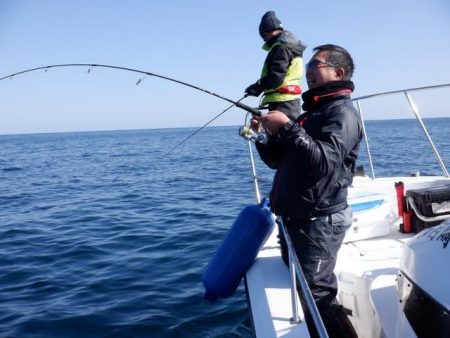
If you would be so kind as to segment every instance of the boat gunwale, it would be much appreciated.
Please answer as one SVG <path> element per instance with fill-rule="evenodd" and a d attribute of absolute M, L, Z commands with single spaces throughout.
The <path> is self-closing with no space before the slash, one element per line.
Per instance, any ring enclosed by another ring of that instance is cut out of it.
<path fill-rule="evenodd" d="M 398 90 L 382 92 L 371 94 L 361 96 L 353 98 L 352 97 L 352 101 L 357 101 L 376 97 L 390 95 L 402 93 L 407 92 L 419 91 L 424 90 L 440 88 L 450 87 L 450 83 L 444 83 L 446 84 L 433 85 L 429 86 L 417 87 L 409 88 Z"/>

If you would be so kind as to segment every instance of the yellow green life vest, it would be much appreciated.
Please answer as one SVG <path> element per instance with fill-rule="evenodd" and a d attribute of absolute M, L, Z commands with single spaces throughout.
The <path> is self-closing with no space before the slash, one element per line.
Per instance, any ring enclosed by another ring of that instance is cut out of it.
<path fill-rule="evenodd" d="M 300 93 L 293 93 L 289 91 L 289 86 L 300 86 L 300 80 L 303 73 L 303 59 L 300 57 L 295 57 L 291 62 L 286 73 L 286 75 L 283 81 L 277 88 L 269 89 L 265 90 L 263 99 L 260 106 L 264 106 L 270 102 L 281 102 L 288 101 L 296 99 L 300 97 Z M 268 48 L 266 43 L 262 48 L 269 51 L 273 48 L 278 45 L 282 45 L 281 43 L 277 42 L 269 48 Z M 265 63 L 262 70 L 261 78 L 267 74 L 267 64 Z"/>

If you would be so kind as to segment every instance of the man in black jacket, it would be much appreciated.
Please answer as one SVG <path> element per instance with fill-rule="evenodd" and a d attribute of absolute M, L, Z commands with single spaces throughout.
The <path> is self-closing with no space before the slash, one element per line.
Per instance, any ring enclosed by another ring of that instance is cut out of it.
<path fill-rule="evenodd" d="M 300 80 L 303 73 L 303 62 L 302 55 L 306 46 L 300 41 L 290 32 L 284 29 L 281 22 L 273 11 L 269 11 L 263 15 L 259 28 L 259 32 L 265 43 L 262 48 L 269 52 L 265 60 L 260 79 L 245 89 L 246 94 L 252 96 L 258 96 L 264 91 L 264 96 L 259 107 L 265 107 L 271 110 L 278 110 L 284 112 L 293 120 L 299 116 L 301 111 L 300 104 L 300 97 L 301 91 Z"/>
<path fill-rule="evenodd" d="M 256 144 L 261 158 L 270 168 L 276 169 L 271 194 L 271 207 L 274 213 L 281 216 L 291 238 L 298 258 L 318 308 L 330 337 L 356 337 L 355 331 L 341 306 L 336 302 L 337 281 L 333 271 L 335 266 L 337 253 L 342 243 L 346 230 L 352 223 L 352 212 L 347 203 L 347 188 L 352 182 L 359 145 L 362 138 L 362 124 L 359 116 L 350 99 L 354 86 L 351 80 L 354 68 L 353 60 L 350 55 L 344 48 L 334 45 L 322 45 L 314 49 L 315 53 L 306 67 L 306 77 L 309 90 L 302 95 L 304 112 L 296 121 L 292 121 L 283 113 L 276 111 L 269 111 L 268 115 L 252 118 L 252 125 L 255 129 L 262 126 L 271 134 L 268 144 Z M 305 311 L 308 327 L 312 336 L 317 335 L 307 310 Z M 286 245 L 283 237 L 281 240 L 283 258 L 286 262 Z"/>

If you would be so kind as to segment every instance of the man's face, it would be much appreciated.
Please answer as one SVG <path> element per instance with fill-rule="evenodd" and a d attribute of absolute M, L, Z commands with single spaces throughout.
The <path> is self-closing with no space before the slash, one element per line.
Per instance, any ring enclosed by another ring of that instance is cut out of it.
<path fill-rule="evenodd" d="M 342 80 L 344 72 L 343 68 L 339 68 L 327 62 L 325 58 L 329 55 L 327 51 L 320 51 L 313 55 L 310 61 L 306 66 L 306 78 L 309 90 L 315 88 L 331 81 L 335 81 Z"/>

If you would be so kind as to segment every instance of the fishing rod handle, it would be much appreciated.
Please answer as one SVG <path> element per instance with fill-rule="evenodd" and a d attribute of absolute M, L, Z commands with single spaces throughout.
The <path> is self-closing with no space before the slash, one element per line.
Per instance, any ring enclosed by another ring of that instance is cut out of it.
<path fill-rule="evenodd" d="M 250 113 L 257 116 L 261 116 L 263 114 L 260 111 L 255 108 L 250 107 L 240 102 L 236 102 L 236 106 L 240 108 L 245 110 Z"/>

